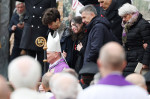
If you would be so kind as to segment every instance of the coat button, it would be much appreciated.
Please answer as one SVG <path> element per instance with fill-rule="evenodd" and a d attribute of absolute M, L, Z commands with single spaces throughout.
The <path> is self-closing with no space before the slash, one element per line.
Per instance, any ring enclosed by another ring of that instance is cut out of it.
<path fill-rule="evenodd" d="M 42 9 L 42 7 L 39 8 Z"/>
<path fill-rule="evenodd" d="M 33 14 L 33 19 L 35 17 Z"/>
<path fill-rule="evenodd" d="M 37 7 L 33 6 L 34 9 Z"/>
<path fill-rule="evenodd" d="M 31 27 L 34 27 L 32 24 Z"/>
<path fill-rule="evenodd" d="M 40 28 L 39 25 L 38 28 Z"/>
<path fill-rule="evenodd" d="M 42 18 L 40 17 L 39 17 L 40 19 Z"/>

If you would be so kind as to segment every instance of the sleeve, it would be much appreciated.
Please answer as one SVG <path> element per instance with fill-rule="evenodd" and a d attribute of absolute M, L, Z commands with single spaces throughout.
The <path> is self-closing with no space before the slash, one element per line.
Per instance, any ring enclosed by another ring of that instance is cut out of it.
<path fill-rule="evenodd" d="M 9 29 L 9 34 L 11 35 L 14 31 L 13 32 L 11 28 L 14 24 L 14 20 L 13 22 L 14 18 L 14 16 L 12 16 L 12 17 L 9 24 L 8 31 Z"/>
<path fill-rule="evenodd" d="M 143 58 L 142 64 L 143 62 L 143 64 L 148 66 L 150 62 L 149 63 L 150 57 L 150 24 L 148 23 L 142 26 L 141 24 L 142 27 L 140 28 L 142 28 L 140 33 L 141 33 L 143 39 L 145 43 L 147 43 L 148 46 L 147 47 L 144 53 Z"/>
<path fill-rule="evenodd" d="M 104 39 L 103 41 L 104 37 L 104 29 L 107 29 L 103 27 L 105 26 L 102 24 L 98 24 L 100 25 L 97 25 L 94 27 L 93 28 L 91 31 L 92 31 L 91 40 L 91 44 L 89 45 L 91 45 L 89 53 L 87 59 L 87 61 L 92 61 L 90 60 L 94 61 L 97 60 L 99 51 L 102 46 L 104 42 L 103 43 Z"/>

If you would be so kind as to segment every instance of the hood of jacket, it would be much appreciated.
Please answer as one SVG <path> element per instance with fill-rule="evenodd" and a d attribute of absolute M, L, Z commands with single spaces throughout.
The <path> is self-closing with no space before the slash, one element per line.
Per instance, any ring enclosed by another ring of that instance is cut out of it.
<path fill-rule="evenodd" d="M 100 23 L 104 25 L 108 28 L 111 28 L 110 22 L 104 17 L 97 16 L 96 15 L 86 27 L 88 34 L 93 27 L 94 25 L 95 27 L 95 25 Z"/>

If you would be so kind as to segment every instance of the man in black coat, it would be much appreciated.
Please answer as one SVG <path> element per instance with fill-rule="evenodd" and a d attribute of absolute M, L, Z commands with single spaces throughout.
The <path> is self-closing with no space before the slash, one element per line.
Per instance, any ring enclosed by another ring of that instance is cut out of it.
<path fill-rule="evenodd" d="M 20 56 L 21 49 L 19 48 L 21 39 L 24 26 L 23 17 L 24 19 L 25 13 L 25 7 L 24 3 L 17 1 L 16 4 L 16 10 L 12 16 L 10 21 L 9 28 L 8 27 L 9 31 L 10 37 L 12 33 L 16 34 L 14 36 L 14 45 L 12 51 L 12 53 L 10 57 L 10 61 L 19 56 Z"/>
<path fill-rule="evenodd" d="M 84 56 L 84 61 L 82 69 L 80 70 L 80 74 L 86 74 L 83 78 L 88 75 L 89 73 L 92 78 L 91 74 L 94 74 L 99 71 L 98 70 L 96 66 L 92 65 L 89 67 L 88 66 L 88 64 L 94 63 L 96 64 L 98 57 L 100 48 L 106 43 L 110 41 L 115 41 L 116 39 L 116 38 L 111 31 L 110 24 L 108 20 L 106 18 L 97 16 L 97 13 L 95 8 L 91 5 L 87 5 L 80 10 L 80 11 L 82 18 L 82 22 L 86 24 L 88 36 L 88 39 L 86 48 Z M 89 77 L 88 77 L 88 78 L 92 79 Z M 88 67 L 89 69 L 87 69 Z"/>
<path fill-rule="evenodd" d="M 24 19 L 25 20 L 25 24 L 23 32 L 21 41 L 20 46 L 20 48 L 25 49 L 28 55 L 30 55 L 34 57 L 37 55 L 37 60 L 43 65 L 44 53 L 43 48 L 44 47 L 38 47 L 35 43 L 37 38 L 40 37 L 42 38 L 38 40 L 37 44 L 41 45 L 39 44 L 42 42 L 43 38 L 47 39 L 47 33 L 48 27 L 43 25 L 42 22 L 42 15 L 45 10 L 45 9 L 49 8 L 56 7 L 56 0 L 16 0 L 18 1 L 25 2 L 26 8 L 26 15 Z M 42 74 L 43 72 L 43 67 L 42 65 Z"/>
<path fill-rule="evenodd" d="M 111 27 L 112 31 L 118 39 L 121 45 L 122 43 L 122 37 L 121 39 L 122 35 L 122 28 L 121 24 L 122 20 L 120 16 L 118 14 L 118 10 L 121 5 L 122 7 L 122 3 L 123 4 L 130 1 L 131 2 L 130 0 L 98 0 L 98 1 L 100 4 L 101 9 L 100 7 L 100 13 L 101 17 L 106 17 L 111 24 Z"/>

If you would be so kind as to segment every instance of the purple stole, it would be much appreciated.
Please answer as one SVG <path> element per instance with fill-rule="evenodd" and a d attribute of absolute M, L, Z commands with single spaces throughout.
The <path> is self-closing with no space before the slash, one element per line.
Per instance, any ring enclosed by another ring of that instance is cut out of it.
<path fill-rule="evenodd" d="M 123 76 L 118 74 L 111 74 L 107 76 L 99 81 L 98 84 L 110 85 L 117 86 L 125 86 L 132 85 L 132 84 L 125 80 Z"/>
<path fill-rule="evenodd" d="M 49 99 L 55 99 L 55 97 L 53 96 Z"/>

